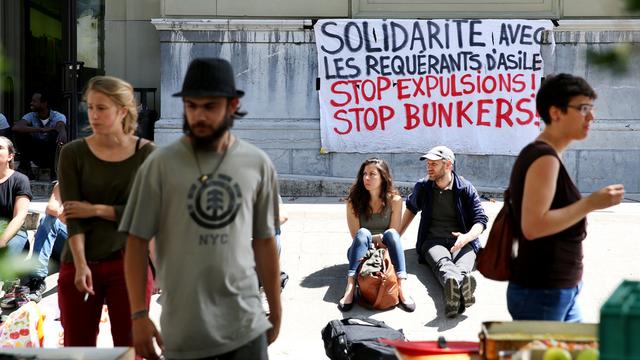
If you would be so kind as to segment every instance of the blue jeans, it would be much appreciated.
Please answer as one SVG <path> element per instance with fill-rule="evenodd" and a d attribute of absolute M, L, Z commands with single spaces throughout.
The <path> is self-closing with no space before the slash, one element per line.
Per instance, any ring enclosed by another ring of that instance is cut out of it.
<path fill-rule="evenodd" d="M 351 246 L 348 250 L 347 255 L 349 262 L 348 276 L 354 277 L 358 266 L 368 249 L 373 248 L 372 234 L 367 228 L 360 228 L 357 232 L 354 238 Z M 391 261 L 394 266 L 398 278 L 404 279 L 407 277 L 404 253 L 399 233 L 393 229 L 388 229 L 383 234 L 383 238 L 382 243 L 387 247 Z"/>
<path fill-rule="evenodd" d="M 510 282 L 507 289 L 507 303 L 509 312 L 514 320 L 548 320 L 570 322 L 582 322 L 582 317 L 581 312 L 576 301 L 577 297 L 581 290 L 583 285 L 581 281 L 576 287 L 568 288 L 545 288 L 541 289 L 533 288 L 527 288 Z"/>
<path fill-rule="evenodd" d="M 19 256 L 23 252 L 28 241 L 27 235 L 26 231 L 21 229 L 8 241 L 6 245 L 7 249 L 7 255 L 12 256 Z"/>
<path fill-rule="evenodd" d="M 48 275 L 48 265 L 52 252 L 61 253 L 61 250 L 68 237 L 67 230 L 67 226 L 55 217 L 47 214 L 41 221 L 36 231 L 34 243 L 33 256 L 38 256 L 38 261 L 34 270 L 33 275 L 37 277 L 43 278 Z"/>

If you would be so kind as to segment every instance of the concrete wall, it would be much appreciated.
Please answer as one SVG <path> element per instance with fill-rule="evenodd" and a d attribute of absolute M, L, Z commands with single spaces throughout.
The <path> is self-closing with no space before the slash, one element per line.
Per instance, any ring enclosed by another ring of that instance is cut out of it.
<path fill-rule="evenodd" d="M 160 33 L 161 55 L 162 119 L 156 125 L 156 141 L 162 145 L 180 136 L 182 111 L 180 99 L 172 98 L 171 94 L 179 90 L 187 65 L 192 58 L 203 56 L 218 56 L 230 59 L 236 72 L 238 87 L 246 91 L 242 104 L 249 115 L 236 123 L 235 133 L 264 149 L 272 158 L 280 174 L 285 178 L 311 179 L 320 182 L 329 179 L 348 184 L 353 179 L 361 161 L 373 154 L 320 153 L 319 105 L 315 85 L 317 74 L 317 56 L 310 21 L 294 20 L 164 20 L 153 20 Z M 637 85 L 640 79 L 640 63 L 632 61 L 630 73 L 618 77 L 588 64 L 585 59 L 587 49 L 609 48 L 620 42 L 631 42 L 636 49 L 640 46 L 640 29 L 637 22 L 600 22 L 568 21 L 555 31 L 556 46 L 545 47 L 545 73 L 568 72 L 585 77 L 599 93 L 597 121 L 588 140 L 574 144 L 564 157 L 566 165 L 582 192 L 590 192 L 610 183 L 623 182 L 630 193 L 640 193 L 640 101 L 640 89 Z M 457 171 L 469 179 L 480 189 L 497 191 L 506 186 L 514 157 L 457 154 Z M 424 166 L 417 153 L 375 154 L 388 160 L 397 181 L 413 182 L 424 175 Z M 310 195 L 318 191 L 317 185 L 307 189 Z M 618 31 L 604 30 L 616 26 Z"/>
<path fill-rule="evenodd" d="M 160 45 L 158 33 L 150 22 L 150 19 L 159 17 L 161 12 L 161 0 L 138 0 L 134 1 L 118 0 L 110 0 L 105 3 L 105 70 L 106 74 L 123 78 L 130 82 L 134 87 L 147 88 L 157 88 L 156 100 L 158 109 L 160 104 Z M 149 99 L 149 105 L 153 107 L 153 102 Z"/>
<path fill-rule="evenodd" d="M 542 17 L 565 18 L 587 17 L 592 18 L 622 17 L 624 0 L 496 0 L 489 3 L 481 0 L 461 0 L 454 3 L 431 0 L 418 0 L 407 2 L 401 6 L 394 0 L 273 0 L 269 1 L 255 0 L 140 0 L 133 1 L 118 0 L 105 1 L 105 69 L 107 74 L 126 78 L 135 87 L 160 88 L 160 48 L 159 35 L 149 21 L 153 18 L 244 18 L 301 19 L 355 17 L 394 18 L 459 18 L 463 17 L 482 18 L 538 18 Z M 158 107 L 162 99 L 157 96 Z"/>
<path fill-rule="evenodd" d="M 400 2 L 392 0 L 325 0 L 321 1 L 311 0 L 273 0 L 269 1 L 255 0 L 161 0 L 162 16 L 169 18 L 175 17 L 222 18 L 242 17 L 263 18 L 321 18 L 332 17 L 387 18 L 533 18 L 549 17 L 556 18 L 581 17 L 603 18 L 624 16 L 623 5 L 625 0 L 496 0 L 489 2 L 482 0 L 465 0 L 451 1 L 431 0 L 417 0 Z"/>

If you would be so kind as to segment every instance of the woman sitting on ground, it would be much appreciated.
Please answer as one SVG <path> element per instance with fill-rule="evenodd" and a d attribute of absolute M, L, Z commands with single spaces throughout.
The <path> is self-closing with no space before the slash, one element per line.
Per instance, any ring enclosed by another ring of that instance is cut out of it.
<path fill-rule="evenodd" d="M 6 137 L 0 135 L 0 221 L 2 222 L 0 230 L 0 248 L 7 247 L 9 255 L 16 256 L 23 252 L 27 241 L 27 234 L 23 226 L 27 217 L 28 209 L 32 196 L 29 179 L 22 174 L 13 170 L 15 153 L 15 149 L 13 143 Z"/>
<path fill-rule="evenodd" d="M 8 257 L 17 257 L 23 255 L 27 241 L 27 233 L 24 226 L 32 196 L 29 179 L 23 174 L 13 170 L 14 165 L 15 149 L 13 143 L 6 137 L 0 135 L 0 255 Z M 4 309 L 12 309 L 29 301 L 29 289 L 15 281 L 8 281 L 0 291 L 1 300 L 0 307 Z M 7 258 L 2 258 L 0 261 L 7 261 Z"/>
<path fill-rule="evenodd" d="M 384 247 L 388 249 L 391 260 L 397 273 L 399 289 L 399 306 L 404 310 L 410 312 L 415 311 L 415 303 L 403 290 L 402 285 L 407 277 L 404 253 L 400 237 L 397 230 L 400 225 L 402 214 L 402 200 L 394 186 L 392 177 L 387 163 L 382 159 L 372 158 L 363 162 L 358 172 L 357 178 L 350 190 L 347 200 L 347 221 L 353 242 L 348 251 L 349 267 L 345 294 L 339 302 L 338 308 L 342 311 L 348 311 L 352 308 L 354 300 L 356 270 L 361 260 L 370 247 Z"/>

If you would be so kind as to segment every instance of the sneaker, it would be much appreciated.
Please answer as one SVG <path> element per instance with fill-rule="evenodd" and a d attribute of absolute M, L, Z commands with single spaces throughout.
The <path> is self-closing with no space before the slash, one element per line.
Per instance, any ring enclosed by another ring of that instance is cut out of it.
<path fill-rule="evenodd" d="M 284 289 L 289 279 L 289 275 L 282 271 L 280 273 L 280 279 L 281 291 Z"/>
<path fill-rule="evenodd" d="M 460 290 L 464 304 L 463 306 L 467 308 L 471 306 L 475 303 L 475 298 L 474 294 L 476 287 L 476 282 L 475 278 L 471 275 L 468 274 L 464 276 Z"/>
<path fill-rule="evenodd" d="M 31 291 L 29 287 L 27 286 L 20 286 L 16 289 L 15 294 L 15 303 L 17 308 L 19 308 L 24 305 L 30 301 L 31 301 L 30 296 Z"/>
<path fill-rule="evenodd" d="M 17 308 L 29 302 L 29 297 L 30 291 L 29 287 L 25 286 L 17 286 L 13 291 L 7 292 L 0 302 L 0 308 L 9 310 Z"/>
<path fill-rule="evenodd" d="M 15 302 L 15 292 L 20 283 L 20 280 L 16 280 L 3 283 L 2 290 L 3 295 L 0 299 L 0 308 L 5 309 L 12 309 L 16 307 Z"/>
<path fill-rule="evenodd" d="M 37 303 L 41 301 L 42 295 L 46 290 L 46 286 L 45 279 L 40 277 L 33 277 L 24 285 L 30 288 L 30 293 L 28 296 L 29 299 Z"/>
<path fill-rule="evenodd" d="M 444 290 L 445 314 L 446 317 L 451 318 L 456 317 L 458 314 L 460 303 L 461 296 L 458 282 L 454 278 L 445 279 Z"/>

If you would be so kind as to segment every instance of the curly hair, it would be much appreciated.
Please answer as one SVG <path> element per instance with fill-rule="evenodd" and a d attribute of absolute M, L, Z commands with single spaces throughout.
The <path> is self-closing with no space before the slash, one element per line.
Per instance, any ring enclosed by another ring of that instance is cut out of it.
<path fill-rule="evenodd" d="M 381 190 L 379 195 L 383 205 L 382 212 L 386 211 L 389 205 L 387 200 L 389 196 L 399 194 L 393 183 L 393 178 L 388 165 L 384 160 L 376 158 L 369 158 L 362 163 L 358 172 L 356 180 L 351 187 L 347 198 L 347 202 L 351 203 L 354 212 L 357 217 L 364 215 L 367 219 L 371 217 L 373 210 L 370 205 L 371 197 L 369 191 L 365 188 L 363 179 L 365 167 L 369 165 L 375 165 L 380 175 L 381 181 Z"/>

